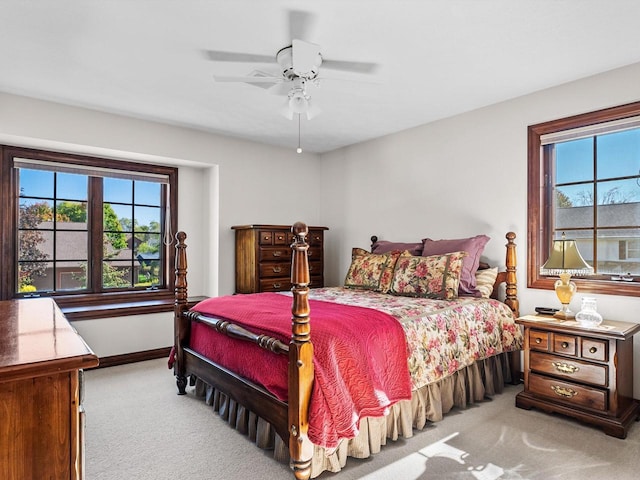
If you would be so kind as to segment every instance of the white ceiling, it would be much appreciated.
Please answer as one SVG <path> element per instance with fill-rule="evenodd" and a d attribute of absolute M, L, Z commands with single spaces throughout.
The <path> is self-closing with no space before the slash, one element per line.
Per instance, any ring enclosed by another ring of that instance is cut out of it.
<path fill-rule="evenodd" d="M 213 75 L 246 75 L 256 69 L 269 69 L 273 65 L 211 61 L 203 52 L 213 50 L 272 55 L 292 42 L 289 33 L 289 11 L 296 10 L 311 13 L 316 21 L 305 39 L 319 44 L 324 59 L 374 62 L 380 65 L 373 75 L 321 69 L 322 85 L 307 89 L 322 113 L 311 120 L 302 119 L 302 146 L 306 151 L 325 152 L 640 61 L 640 1 L 636 0 L 287 0 L 152 0 L 58 0 L 49 2 L 2 0 L 0 7 L 0 91 L 214 132 L 264 143 L 294 148 L 297 144 L 297 120 L 288 120 L 279 113 L 286 99 L 246 83 L 215 83 Z"/>

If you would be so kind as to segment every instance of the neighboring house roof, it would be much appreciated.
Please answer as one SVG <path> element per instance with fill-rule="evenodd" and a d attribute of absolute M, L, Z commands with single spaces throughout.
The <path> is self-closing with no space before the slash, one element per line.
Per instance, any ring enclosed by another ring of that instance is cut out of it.
<path fill-rule="evenodd" d="M 640 202 L 630 203 L 610 204 L 598 206 L 597 210 L 599 227 L 622 226 L 636 226 L 640 225 Z M 583 207 L 569 207 L 557 209 L 556 216 L 556 229 L 560 230 L 564 229 L 572 231 L 571 238 L 586 238 L 592 235 L 587 231 L 573 230 L 577 228 L 589 228 L 593 227 L 594 221 L 594 210 L 592 206 L 587 206 Z M 635 237 L 637 238 L 640 232 L 638 229 L 623 229 L 617 228 L 613 230 L 608 230 L 604 229 L 598 232 L 600 237 L 621 238 Z"/>
<path fill-rule="evenodd" d="M 87 224 L 84 222 L 56 222 L 56 260 L 82 260 L 88 258 L 88 243 Z M 47 234 L 46 230 L 53 230 L 53 222 L 48 221 L 40 223 L 39 228 L 45 230 L 44 235 L 45 242 L 39 249 L 53 259 L 53 238 L 51 234 Z M 107 255 L 110 260 L 132 261 L 132 250 L 129 248 L 119 250 L 115 250 L 110 243 L 106 244 Z M 131 245 L 130 240 L 126 244 Z"/>

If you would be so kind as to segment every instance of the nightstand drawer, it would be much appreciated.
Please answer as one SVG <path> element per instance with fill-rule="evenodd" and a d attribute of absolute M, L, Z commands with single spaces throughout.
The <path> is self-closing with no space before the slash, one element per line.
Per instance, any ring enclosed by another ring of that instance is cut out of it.
<path fill-rule="evenodd" d="M 534 371 L 562 377 L 571 380 L 603 387 L 608 387 L 608 371 L 606 365 L 592 364 L 576 360 L 570 360 L 562 357 L 536 352 L 530 352 L 530 369 Z"/>
<path fill-rule="evenodd" d="M 553 336 L 553 345 L 552 352 L 567 355 L 575 356 L 577 351 L 576 344 L 577 346 L 577 337 L 572 335 L 567 335 L 555 333 Z"/>
<path fill-rule="evenodd" d="M 583 338 L 582 342 L 581 351 L 581 357 L 587 359 L 605 362 L 609 361 L 608 360 L 608 342 L 603 340 L 588 338 Z"/>
<path fill-rule="evenodd" d="M 600 411 L 607 411 L 607 391 L 588 387 L 560 380 L 531 373 L 529 376 L 529 391 L 534 395 L 541 396 L 552 400 L 581 406 L 582 407 Z"/>
<path fill-rule="evenodd" d="M 534 350 L 549 351 L 549 343 L 550 333 L 531 329 L 529 332 L 529 343 L 530 349 Z"/>

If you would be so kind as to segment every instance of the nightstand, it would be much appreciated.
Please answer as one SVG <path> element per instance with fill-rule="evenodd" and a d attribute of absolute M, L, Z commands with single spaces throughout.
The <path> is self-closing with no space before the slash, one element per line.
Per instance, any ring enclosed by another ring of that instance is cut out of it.
<path fill-rule="evenodd" d="M 620 438 L 625 438 L 632 422 L 640 418 L 640 402 L 633 398 L 633 337 L 640 329 L 640 324 L 615 321 L 604 321 L 600 326 L 592 328 L 581 327 L 575 320 L 560 320 L 553 317 L 540 315 L 528 315 L 517 319 L 517 323 L 524 327 L 524 391 L 516 395 L 516 406 L 525 409 L 535 407 L 548 412 L 560 413 L 602 428 L 606 434 Z"/>

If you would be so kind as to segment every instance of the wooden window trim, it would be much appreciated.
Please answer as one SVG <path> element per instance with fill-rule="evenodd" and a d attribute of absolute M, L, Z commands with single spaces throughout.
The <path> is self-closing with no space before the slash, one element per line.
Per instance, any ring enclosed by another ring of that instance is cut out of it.
<path fill-rule="evenodd" d="M 528 127 L 528 198 L 527 287 L 532 288 L 553 290 L 557 278 L 541 276 L 538 269 L 548 254 L 549 245 L 544 242 L 545 232 L 549 225 L 549 218 L 543 218 L 545 210 L 543 194 L 550 189 L 545 187 L 544 171 L 541 156 L 541 136 L 546 134 L 640 115 L 640 101 L 628 104 L 533 125 Z M 571 277 L 577 287 L 579 292 L 631 296 L 640 296 L 640 282 L 623 282 L 610 280 L 581 278 Z"/>
<path fill-rule="evenodd" d="M 14 285 L 17 266 L 15 251 L 17 247 L 14 232 L 17 224 L 15 191 L 17 178 L 12 165 L 12 157 L 23 157 L 75 164 L 113 167 L 117 164 L 117 169 L 134 172 L 140 169 L 140 164 L 133 162 L 101 158 L 11 146 L 0 146 L 0 201 L 3 206 L 0 213 L 0 253 L 2 257 L 2 267 L 0 271 L 0 299 L 5 300 L 15 298 Z M 173 291 L 175 287 L 175 275 L 174 268 L 175 248 L 169 247 L 167 251 L 165 270 L 166 288 L 155 290 L 118 291 L 99 293 L 82 293 L 70 295 L 51 295 L 63 310 L 69 312 L 70 319 L 114 317 L 161 311 L 170 311 L 173 307 Z M 178 169 L 173 167 L 144 164 L 145 171 L 153 173 L 168 175 L 171 192 L 170 196 L 171 228 L 172 232 L 176 232 L 177 228 Z"/>

